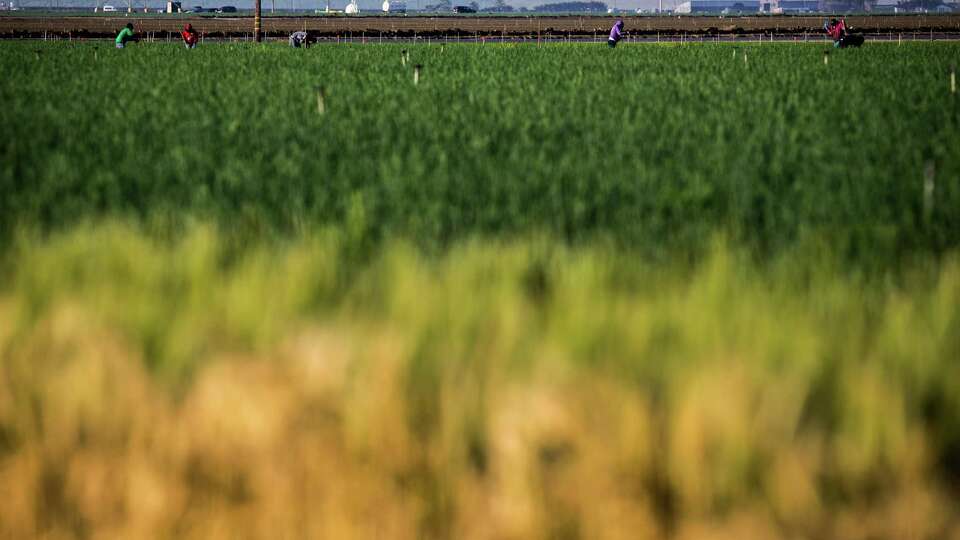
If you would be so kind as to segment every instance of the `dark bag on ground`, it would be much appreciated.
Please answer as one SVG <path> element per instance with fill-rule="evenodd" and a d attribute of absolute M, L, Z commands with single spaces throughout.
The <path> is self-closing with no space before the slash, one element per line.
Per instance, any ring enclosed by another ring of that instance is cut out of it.
<path fill-rule="evenodd" d="M 864 42 L 864 36 L 857 34 L 851 34 L 853 35 L 848 35 L 841 38 L 840 43 L 840 48 L 851 47 L 860 47 Z"/>

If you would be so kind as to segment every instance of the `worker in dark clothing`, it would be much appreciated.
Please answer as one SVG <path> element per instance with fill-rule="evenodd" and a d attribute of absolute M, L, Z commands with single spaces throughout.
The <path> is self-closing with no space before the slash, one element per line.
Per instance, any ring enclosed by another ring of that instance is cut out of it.
<path fill-rule="evenodd" d="M 290 35 L 289 40 L 290 46 L 294 48 L 306 48 L 316 41 L 307 31 L 297 31 Z"/>

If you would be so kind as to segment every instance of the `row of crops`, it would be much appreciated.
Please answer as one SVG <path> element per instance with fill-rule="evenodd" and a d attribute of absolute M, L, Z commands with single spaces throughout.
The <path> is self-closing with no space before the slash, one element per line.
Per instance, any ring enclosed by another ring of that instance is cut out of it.
<path fill-rule="evenodd" d="M 101 538 L 960 538 L 960 111 L 950 78 L 960 51 L 956 43 L 869 43 L 857 51 L 816 44 L 480 44 L 323 45 L 300 51 L 281 44 L 205 44 L 192 51 L 169 43 L 135 43 L 120 51 L 99 43 L 0 43 L 0 496 L 0 537 Z"/>

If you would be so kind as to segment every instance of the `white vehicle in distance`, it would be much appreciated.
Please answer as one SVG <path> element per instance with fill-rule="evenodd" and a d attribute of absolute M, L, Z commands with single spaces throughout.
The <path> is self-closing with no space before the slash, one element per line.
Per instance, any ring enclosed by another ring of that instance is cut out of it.
<path fill-rule="evenodd" d="M 117 8 L 111 5 L 106 4 L 102 6 L 102 11 L 105 12 L 117 12 Z"/>

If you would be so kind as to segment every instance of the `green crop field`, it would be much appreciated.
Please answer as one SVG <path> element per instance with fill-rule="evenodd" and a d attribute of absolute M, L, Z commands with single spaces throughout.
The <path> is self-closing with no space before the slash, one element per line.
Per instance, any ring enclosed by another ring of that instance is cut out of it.
<path fill-rule="evenodd" d="M 6 43 L 0 52 L 5 74 L 2 90 L 3 158 L 0 233 L 26 226 L 60 229 L 84 220 L 113 215 L 138 221 L 200 219 L 282 235 L 320 225 L 344 224 L 354 207 L 363 211 L 367 238 L 405 237 L 427 246 L 443 246 L 463 238 L 537 232 L 573 241 L 603 238 L 651 252 L 698 249 L 718 230 L 765 251 L 777 251 L 813 235 L 890 264 L 908 252 L 939 252 L 960 242 L 960 151 L 956 99 L 949 94 L 949 67 L 960 55 L 955 44 L 880 45 L 832 54 L 829 65 L 822 64 L 824 46 L 768 45 L 734 49 L 728 46 L 630 47 L 614 52 L 595 46 L 410 46 L 410 64 L 423 64 L 423 81 L 414 87 L 411 65 L 401 66 L 401 46 L 340 46 L 298 51 L 283 47 L 213 46 L 190 51 L 171 45 L 140 45 L 119 52 L 107 46 L 44 45 Z M 923 187 L 927 166 L 936 186 L 928 216 L 923 213 Z M 317 114 L 316 86 L 326 87 L 325 115 Z"/>
<path fill-rule="evenodd" d="M 824 44 L 702 45 L 508 44 L 326 45 L 298 51 L 278 44 L 207 44 L 192 51 L 168 44 L 0 42 L 0 537 L 17 538 L 930 538 L 960 539 L 960 106 L 949 79 L 960 52 L 958 43 L 879 44 L 841 51 Z"/>

